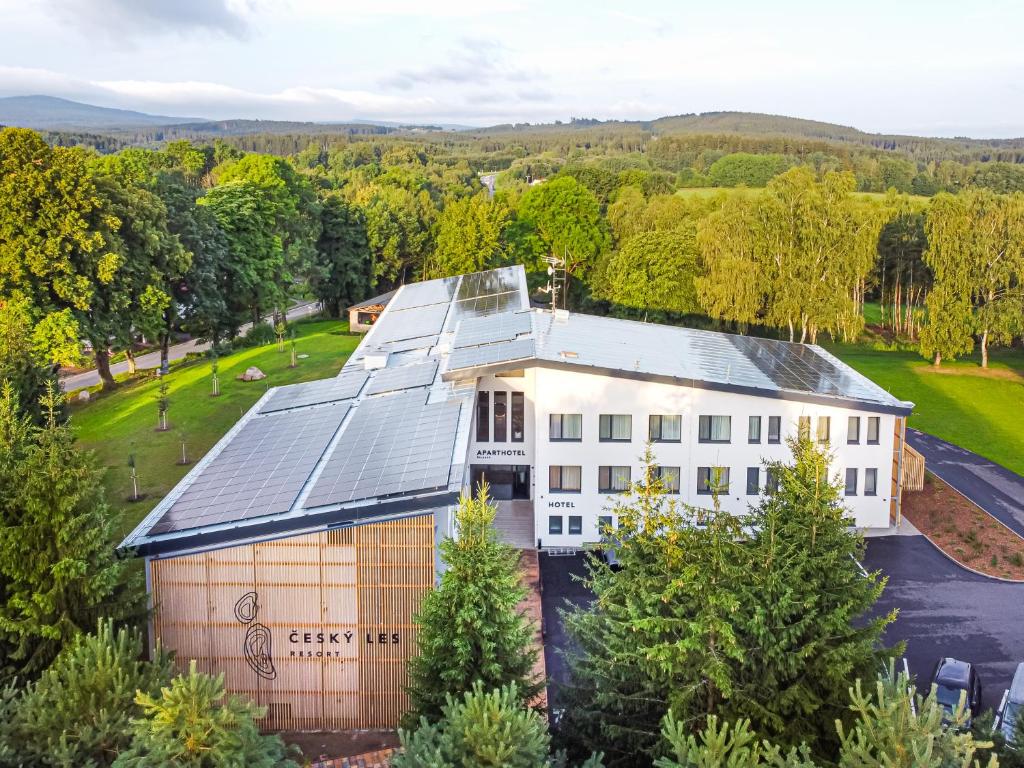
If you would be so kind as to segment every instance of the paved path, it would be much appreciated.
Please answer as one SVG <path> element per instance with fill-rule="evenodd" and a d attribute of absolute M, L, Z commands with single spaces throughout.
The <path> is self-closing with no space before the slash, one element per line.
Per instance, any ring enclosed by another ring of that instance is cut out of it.
<path fill-rule="evenodd" d="M 67 392 L 99 384 L 101 380 L 97 371 L 93 369 L 88 371 L 60 378 L 62 388 Z M 191 352 L 201 352 L 209 349 L 209 344 L 188 341 L 169 347 L 169 360 L 173 362 L 182 359 Z M 136 366 L 140 370 L 159 368 L 160 362 L 160 351 L 155 351 L 136 357 Z M 311 302 L 293 306 L 286 314 L 289 320 L 308 316 L 318 311 L 316 302 Z M 111 364 L 111 372 L 115 375 L 127 373 L 128 365 L 126 361 Z M 251 328 L 251 322 L 240 327 L 240 334 Z"/>
<path fill-rule="evenodd" d="M 927 469 L 1019 534 L 1024 536 L 1024 477 L 974 453 L 935 437 L 912 429 L 907 429 L 907 442 L 925 457 Z"/>

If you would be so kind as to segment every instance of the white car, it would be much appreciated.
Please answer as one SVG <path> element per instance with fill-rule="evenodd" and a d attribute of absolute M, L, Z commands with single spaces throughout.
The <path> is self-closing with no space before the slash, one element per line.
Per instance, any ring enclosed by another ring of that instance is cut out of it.
<path fill-rule="evenodd" d="M 1007 742 L 1012 742 L 1014 732 L 1018 719 L 1024 716 L 1024 663 L 1020 663 L 1017 667 L 1009 689 L 1004 692 L 995 720 L 995 727 L 1001 730 Z"/>

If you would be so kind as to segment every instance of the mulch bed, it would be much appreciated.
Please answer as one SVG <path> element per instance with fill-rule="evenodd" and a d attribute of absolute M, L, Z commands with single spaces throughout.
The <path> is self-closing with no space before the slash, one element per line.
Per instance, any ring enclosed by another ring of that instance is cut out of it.
<path fill-rule="evenodd" d="M 929 472 L 925 478 L 924 490 L 904 493 L 902 510 L 905 517 L 949 556 L 963 565 L 987 575 L 1024 581 L 1024 539 L 1019 536 Z"/>

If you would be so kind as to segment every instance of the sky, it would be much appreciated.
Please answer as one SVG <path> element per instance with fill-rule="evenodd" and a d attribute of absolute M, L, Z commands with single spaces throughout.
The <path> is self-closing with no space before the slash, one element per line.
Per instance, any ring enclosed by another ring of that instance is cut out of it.
<path fill-rule="evenodd" d="M 718 110 L 762 112 L 823 120 L 875 132 L 944 136 L 1005 137 L 1024 135 L 1024 48 L 1018 39 L 1024 20 L 1024 3 L 1014 0 L 931 1 L 735 0 L 617 2 L 552 0 L 65 0 L 0 0 L 0 96 L 46 94 L 95 104 L 175 116 L 330 121 L 367 120 L 470 125 L 567 120 L 572 116 L 628 120 Z"/>

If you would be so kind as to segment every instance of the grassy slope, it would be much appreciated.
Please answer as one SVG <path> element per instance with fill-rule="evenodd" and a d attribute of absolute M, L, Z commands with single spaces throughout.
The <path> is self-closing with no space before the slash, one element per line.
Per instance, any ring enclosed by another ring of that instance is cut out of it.
<path fill-rule="evenodd" d="M 915 352 L 892 352 L 875 350 L 863 345 L 825 345 L 830 351 L 898 397 L 915 403 L 914 413 L 909 420 L 909 425 L 969 449 L 1018 473 L 1024 474 L 1024 355 L 1019 351 L 998 350 L 992 353 L 989 372 L 980 368 L 980 355 L 960 361 L 943 364 L 938 372 Z"/>
<path fill-rule="evenodd" d="M 207 362 L 176 366 L 169 375 L 169 432 L 156 432 L 158 380 L 150 376 L 73 410 L 72 421 L 82 446 L 94 450 L 100 463 L 109 468 L 105 479 L 110 503 L 120 514 L 122 535 L 128 533 L 191 467 L 177 464 L 181 456 L 181 443 L 184 438 L 190 461 L 198 460 L 269 387 L 334 376 L 361 338 L 347 335 L 347 324 L 337 321 L 316 321 L 297 324 L 297 353 L 310 355 L 295 369 L 289 369 L 290 354 L 278 352 L 277 344 L 242 350 L 220 359 L 221 396 L 211 397 L 211 374 Z M 127 462 L 129 453 L 135 454 L 143 502 L 126 502 L 131 488 Z M 242 382 L 235 379 L 250 366 L 259 367 L 268 377 L 260 382 Z"/>

